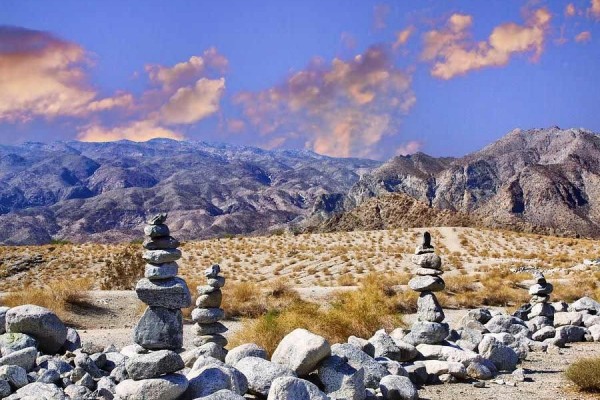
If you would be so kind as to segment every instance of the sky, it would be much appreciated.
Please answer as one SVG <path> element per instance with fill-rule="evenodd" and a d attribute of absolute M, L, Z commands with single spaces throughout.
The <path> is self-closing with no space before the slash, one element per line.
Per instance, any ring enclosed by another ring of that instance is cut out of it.
<path fill-rule="evenodd" d="M 330 156 L 383 159 L 422 151 L 435 156 L 459 156 L 478 150 L 516 128 L 528 129 L 554 126 L 600 130 L 600 0 L 559 1 L 555 0 L 418 1 L 322 0 L 258 1 L 236 0 L 202 1 L 160 1 L 0 0 L 0 144 L 16 144 L 28 141 L 52 142 L 58 140 L 106 141 L 123 140 L 143 141 L 158 137 L 249 145 L 269 149 L 307 149 Z"/>

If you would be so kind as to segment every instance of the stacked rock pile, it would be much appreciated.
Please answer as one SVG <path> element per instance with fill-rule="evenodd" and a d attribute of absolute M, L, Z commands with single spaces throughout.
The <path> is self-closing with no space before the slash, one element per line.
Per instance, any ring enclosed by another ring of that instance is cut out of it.
<path fill-rule="evenodd" d="M 178 248 L 179 242 L 170 235 L 169 228 L 165 223 L 167 214 L 159 214 L 150 220 L 144 231 L 147 238 L 143 243 L 144 249 L 143 258 L 147 263 L 145 267 L 145 277 L 138 281 L 135 290 L 138 298 L 148 306 L 134 330 L 134 342 L 145 348 L 157 350 L 164 349 L 180 349 L 183 345 L 183 321 L 181 308 L 189 307 L 192 302 L 190 293 L 185 281 L 177 276 L 179 266 L 176 262 L 181 256 L 181 252 Z"/>
<path fill-rule="evenodd" d="M 194 330 L 197 336 L 194 340 L 194 346 L 202 346 L 208 343 L 214 343 L 221 347 L 225 347 L 228 343 L 226 338 L 222 335 L 228 330 L 220 321 L 224 318 L 224 311 L 221 307 L 222 297 L 222 293 L 221 289 L 225 283 L 225 278 L 220 275 L 220 266 L 215 264 L 205 270 L 205 275 L 207 279 L 207 285 L 197 287 L 198 293 L 198 297 L 196 301 L 196 307 L 192 312 L 192 318 L 195 323 Z"/>
<path fill-rule="evenodd" d="M 553 326 L 553 321 L 555 312 L 555 308 L 550 303 L 550 295 L 553 290 L 553 285 L 547 282 L 543 274 L 539 271 L 533 271 L 533 275 L 536 281 L 529 289 L 529 294 L 532 296 L 530 302 L 531 307 L 526 318 L 538 329 L 548 326 Z"/>
<path fill-rule="evenodd" d="M 428 231 L 423 234 L 423 241 L 416 249 L 412 261 L 417 267 L 415 272 L 416 276 L 411 279 L 408 284 L 411 289 L 419 292 L 419 296 L 417 306 L 417 313 L 418 321 L 414 323 L 409 334 L 404 337 L 404 341 L 413 345 L 423 344 L 434 344 L 442 342 L 449 335 L 449 329 L 448 325 L 442 322 L 445 317 L 443 310 L 438 301 L 434 293 L 445 289 L 445 283 L 441 276 L 443 274 L 441 258 L 434 252 L 434 248 L 431 244 L 431 237 Z"/>

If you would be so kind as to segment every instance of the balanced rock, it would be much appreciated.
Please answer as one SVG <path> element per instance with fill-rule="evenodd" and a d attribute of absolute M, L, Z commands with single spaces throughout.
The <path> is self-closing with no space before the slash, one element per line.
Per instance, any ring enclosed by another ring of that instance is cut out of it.
<path fill-rule="evenodd" d="M 187 286 L 184 280 L 178 277 L 162 280 L 151 280 L 146 278 L 140 279 L 136 285 L 136 293 L 139 299 L 146 304 L 153 307 L 161 307 L 173 309 L 177 309 L 189 307 L 192 303 L 191 295 Z"/>
<path fill-rule="evenodd" d="M 440 291 L 445 288 L 445 282 L 441 277 L 437 276 L 427 275 L 422 276 L 416 276 L 411 279 L 408 283 L 409 287 L 413 290 L 420 292 L 428 291 L 433 292 Z"/>
<path fill-rule="evenodd" d="M 437 299 L 433 293 L 426 291 L 420 293 L 417 303 L 418 310 L 417 315 L 419 321 L 442 322 L 445 317 L 443 310 Z"/>
<path fill-rule="evenodd" d="M 151 280 L 157 280 L 173 278 L 177 276 L 178 272 L 178 264 L 174 262 L 158 265 L 150 264 L 146 264 L 144 277 Z"/>
<path fill-rule="evenodd" d="M 128 374 L 131 379 L 138 380 L 158 377 L 164 375 L 176 372 L 184 368 L 184 363 L 180 355 L 170 350 L 161 350 L 144 354 L 140 354 L 127 360 L 125 366 Z"/>
<path fill-rule="evenodd" d="M 160 307 L 148 307 L 138 323 L 134 331 L 134 342 L 147 349 L 169 349 L 174 350 L 183 347 L 183 320 L 181 310 L 177 310 Z"/>

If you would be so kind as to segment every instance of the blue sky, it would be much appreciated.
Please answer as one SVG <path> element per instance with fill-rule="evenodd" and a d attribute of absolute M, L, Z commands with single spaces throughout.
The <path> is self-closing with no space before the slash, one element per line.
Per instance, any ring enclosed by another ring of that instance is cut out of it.
<path fill-rule="evenodd" d="M 462 155 L 480 148 L 513 129 L 552 126 L 581 127 L 600 132 L 599 94 L 600 46 L 600 0 L 564 1 L 303 1 L 279 2 L 218 1 L 188 2 L 142 1 L 1 1 L 0 7 L 0 143 L 64 140 L 145 140 L 155 137 L 216 141 L 272 148 L 306 148 L 328 155 L 380 158 L 420 151 L 435 155 Z"/>

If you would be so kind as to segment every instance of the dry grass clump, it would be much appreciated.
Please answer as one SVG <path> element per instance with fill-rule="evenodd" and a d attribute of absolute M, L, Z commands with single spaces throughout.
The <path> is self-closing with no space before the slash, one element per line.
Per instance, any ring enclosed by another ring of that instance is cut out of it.
<path fill-rule="evenodd" d="M 105 265 L 101 268 L 99 275 L 101 278 L 99 284 L 101 290 L 129 290 L 134 289 L 138 280 L 144 276 L 144 267 L 145 263 L 140 254 L 140 246 L 131 244 L 126 247 L 115 255 L 114 259 L 107 261 Z"/>
<path fill-rule="evenodd" d="M 600 392 L 600 357 L 595 358 L 590 358 L 578 360 L 567 368 L 565 372 L 566 377 L 578 386 L 582 390 L 592 392 Z"/>
<path fill-rule="evenodd" d="M 581 272 L 568 277 L 568 281 L 554 281 L 554 289 L 552 294 L 555 299 L 570 302 L 577 300 L 582 297 L 587 296 L 594 298 L 599 298 L 600 292 L 600 272 L 591 273 L 589 272 Z"/>
<path fill-rule="evenodd" d="M 1 300 L 2 305 L 9 307 L 14 307 L 27 304 L 32 304 L 44 307 L 53 311 L 62 318 L 68 310 L 77 305 L 85 305 L 91 301 L 87 292 L 92 286 L 90 279 L 80 279 L 57 282 L 54 282 L 44 287 L 30 287 L 17 292 L 8 292 Z"/>
<path fill-rule="evenodd" d="M 269 353 L 273 352 L 277 345 L 285 335 L 297 328 L 305 328 L 328 339 L 332 343 L 345 342 L 350 335 L 369 337 L 376 331 L 382 328 L 391 329 L 402 324 L 402 318 L 396 311 L 394 298 L 385 293 L 383 284 L 375 277 L 370 275 L 362 282 L 361 290 L 335 293 L 330 305 L 326 308 L 314 303 L 307 302 L 297 298 L 281 310 L 269 310 L 266 314 L 255 320 L 246 320 L 243 327 L 235 334 L 230 342 L 232 347 L 242 343 L 255 343 L 265 348 Z"/>

